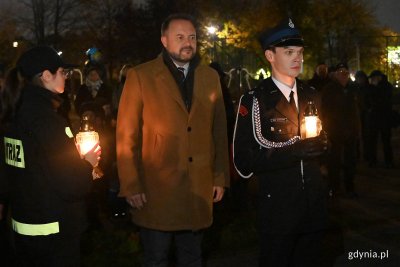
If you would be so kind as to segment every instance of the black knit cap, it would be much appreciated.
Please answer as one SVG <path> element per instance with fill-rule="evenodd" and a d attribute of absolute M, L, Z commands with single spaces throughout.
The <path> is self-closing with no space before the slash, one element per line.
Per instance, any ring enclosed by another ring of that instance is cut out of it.
<path fill-rule="evenodd" d="M 77 65 L 65 63 L 56 51 L 52 48 L 48 46 L 37 46 L 25 52 L 19 59 L 17 63 L 17 67 L 19 70 L 22 76 L 30 78 L 46 70 L 54 71 L 61 67 L 65 69 L 76 67 Z"/>
<path fill-rule="evenodd" d="M 272 28 L 267 30 L 260 35 L 259 41 L 264 51 L 273 47 L 295 46 L 299 46 L 304 47 L 304 41 L 299 31 L 295 26 L 291 18 L 287 18 L 279 23 L 279 24 Z"/>
<path fill-rule="evenodd" d="M 338 63 L 335 67 L 335 69 L 336 71 L 343 68 L 347 70 L 349 70 L 349 68 L 347 64 L 348 63 L 342 62 Z"/>
<path fill-rule="evenodd" d="M 370 78 L 374 77 L 379 76 L 383 77 L 385 75 L 379 70 L 373 70 L 368 77 Z"/>

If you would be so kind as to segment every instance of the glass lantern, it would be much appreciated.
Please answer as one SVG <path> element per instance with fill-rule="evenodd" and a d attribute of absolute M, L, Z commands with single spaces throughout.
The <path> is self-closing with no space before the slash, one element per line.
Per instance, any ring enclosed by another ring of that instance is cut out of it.
<path fill-rule="evenodd" d="M 97 132 L 95 131 L 93 126 L 88 115 L 83 115 L 82 118 L 81 122 L 80 131 L 76 136 L 76 141 L 79 146 L 81 155 L 84 155 L 89 151 L 98 143 L 99 143 L 99 136 Z"/>
<path fill-rule="evenodd" d="M 320 119 L 319 119 L 317 110 L 313 101 L 307 101 L 307 106 L 304 113 L 304 118 L 302 119 L 301 126 L 301 139 L 303 139 L 315 137 L 319 135 L 322 129 L 322 124 Z"/>

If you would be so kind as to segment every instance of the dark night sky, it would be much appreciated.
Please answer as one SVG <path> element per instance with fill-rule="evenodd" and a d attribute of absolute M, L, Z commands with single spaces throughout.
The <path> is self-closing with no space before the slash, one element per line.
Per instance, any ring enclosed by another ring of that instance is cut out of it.
<path fill-rule="evenodd" d="M 399 33 L 400 34 L 400 0 L 363 0 L 371 6 L 375 13 L 378 19 L 382 26 L 386 26 Z M 15 1 L 9 0 L 0 0 L 0 8 L 5 4 L 9 4 Z M 140 3 L 146 2 L 146 0 L 132 0 L 133 2 Z M 224 1 L 229 1 L 227 0 L 221 0 Z"/>
<path fill-rule="evenodd" d="M 363 0 L 366 2 L 371 6 L 374 11 L 375 9 L 375 13 L 379 22 L 380 22 L 382 26 L 386 26 L 390 28 L 400 34 L 400 1 L 398 0 Z"/>

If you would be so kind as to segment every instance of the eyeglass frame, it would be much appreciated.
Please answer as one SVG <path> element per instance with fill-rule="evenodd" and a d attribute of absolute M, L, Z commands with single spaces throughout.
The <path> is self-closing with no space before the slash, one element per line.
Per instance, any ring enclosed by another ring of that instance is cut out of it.
<path fill-rule="evenodd" d="M 62 75 L 66 78 L 64 79 L 67 79 L 71 77 L 73 73 L 73 69 L 62 69 L 61 71 Z M 43 74 L 43 72 L 41 72 L 36 75 L 37 77 L 41 77 Z M 57 71 L 58 73 L 58 70 Z"/>

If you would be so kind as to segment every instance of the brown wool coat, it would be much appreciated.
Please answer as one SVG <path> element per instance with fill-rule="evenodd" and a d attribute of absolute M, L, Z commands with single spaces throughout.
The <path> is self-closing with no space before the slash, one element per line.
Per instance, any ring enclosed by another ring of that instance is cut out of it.
<path fill-rule="evenodd" d="M 143 209 L 132 211 L 133 220 L 137 225 L 153 229 L 166 231 L 203 229 L 212 224 L 213 186 L 227 187 L 229 183 L 228 166 L 228 152 L 225 110 L 218 76 L 216 72 L 207 66 L 198 66 L 195 71 L 192 105 L 190 113 L 188 113 L 175 80 L 160 56 L 154 60 L 138 66 L 129 71 L 121 98 L 117 126 L 117 152 L 120 183 L 120 196 L 128 196 L 139 193 L 145 193 L 147 201 Z"/>

